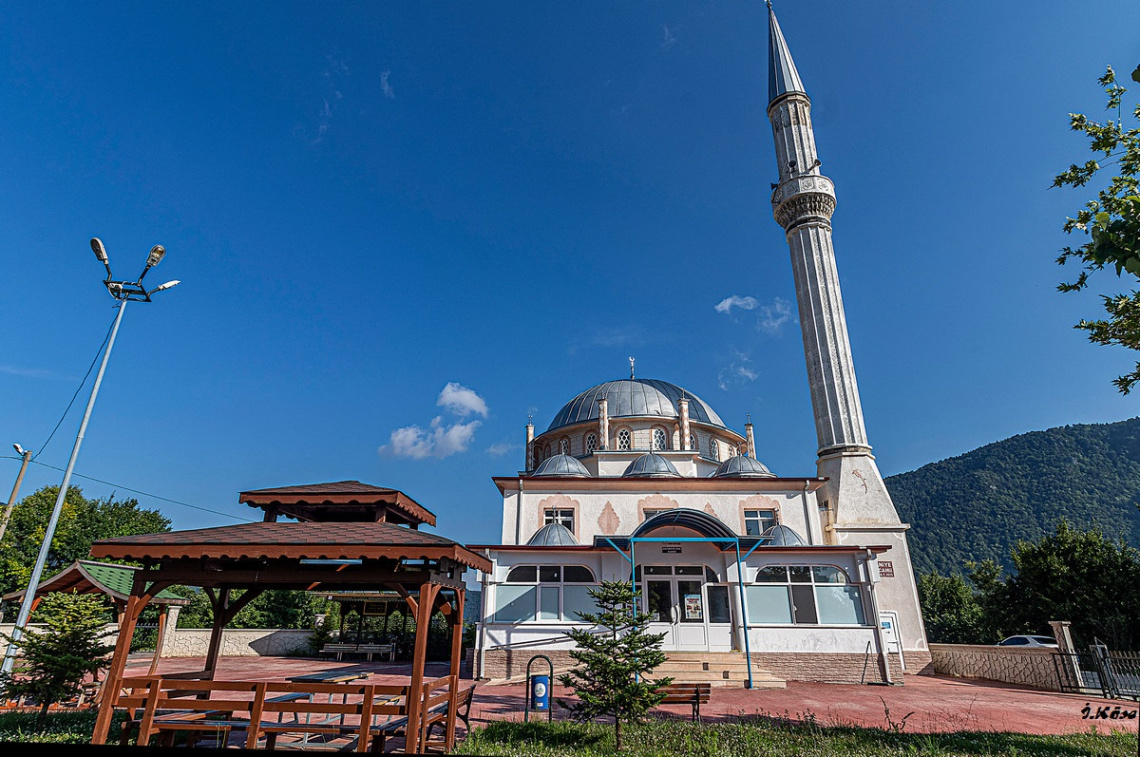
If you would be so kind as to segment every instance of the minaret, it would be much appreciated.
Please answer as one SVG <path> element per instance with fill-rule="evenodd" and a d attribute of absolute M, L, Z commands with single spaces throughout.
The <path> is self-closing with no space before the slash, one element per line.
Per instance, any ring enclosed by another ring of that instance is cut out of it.
<path fill-rule="evenodd" d="M 866 433 L 847 330 L 832 240 L 831 217 L 837 203 L 833 181 L 821 173 L 810 116 L 811 104 L 773 11 L 769 4 L 769 117 L 773 130 L 779 178 L 771 199 L 776 221 L 784 228 L 790 252 L 818 443 L 817 473 L 829 481 L 816 492 L 827 544 L 892 545 L 884 560 L 892 561 L 896 577 L 881 582 L 881 594 L 890 595 L 890 605 L 898 610 L 904 650 L 925 652 L 926 644 L 905 534 L 908 526 L 901 523 L 871 452 Z"/>

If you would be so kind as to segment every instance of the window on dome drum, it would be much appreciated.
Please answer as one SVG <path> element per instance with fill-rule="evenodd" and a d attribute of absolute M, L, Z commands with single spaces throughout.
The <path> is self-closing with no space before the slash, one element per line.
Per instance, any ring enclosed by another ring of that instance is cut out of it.
<path fill-rule="evenodd" d="M 667 438 L 665 430 L 660 428 L 653 428 L 652 433 L 652 450 L 663 450 L 667 449 Z"/>
<path fill-rule="evenodd" d="M 716 461 L 720 461 L 720 445 L 718 441 L 714 438 L 710 438 L 710 452 L 712 459 Z"/>
<path fill-rule="evenodd" d="M 616 448 L 621 451 L 628 451 L 632 449 L 632 435 L 629 429 L 622 428 L 617 432 L 616 441 Z"/>
<path fill-rule="evenodd" d="M 588 567 L 576 565 L 531 565 L 513 567 L 508 574 L 506 582 L 495 587 L 495 622 L 504 623 L 535 622 L 576 622 L 580 620 L 578 613 L 596 613 L 596 607 L 588 591 L 596 585 L 596 578 Z"/>
<path fill-rule="evenodd" d="M 591 433 L 586 435 L 584 443 L 584 448 L 587 454 L 591 454 L 597 449 L 597 437 L 595 433 Z"/>
<path fill-rule="evenodd" d="M 765 509 L 761 510 L 744 510 L 745 531 L 745 535 L 750 536 L 759 536 L 770 527 L 778 524 L 777 515 L 777 511 L 773 509 Z"/>
<path fill-rule="evenodd" d="M 754 584 L 745 587 L 748 610 L 749 625 L 775 624 L 830 625 L 865 625 L 860 587 L 848 583 L 846 574 L 840 568 L 829 566 L 770 566 L 759 569 Z"/>
<path fill-rule="evenodd" d="M 574 511 L 571 509 L 544 509 L 544 526 L 553 523 L 559 523 L 565 527 L 573 533 L 574 531 Z"/>
<path fill-rule="evenodd" d="M 690 432 L 689 439 L 689 450 L 699 452 L 698 440 L 696 434 Z"/>
<path fill-rule="evenodd" d="M 559 440 L 559 454 L 566 455 L 570 454 L 570 439 L 565 437 Z"/>

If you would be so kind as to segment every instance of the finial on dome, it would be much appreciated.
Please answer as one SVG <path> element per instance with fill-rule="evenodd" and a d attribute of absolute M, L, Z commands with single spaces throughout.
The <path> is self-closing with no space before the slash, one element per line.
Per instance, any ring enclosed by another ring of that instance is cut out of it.
<path fill-rule="evenodd" d="M 632 381 L 635 377 L 635 358 L 631 356 L 627 359 L 629 359 L 630 367 L 630 378 Z"/>

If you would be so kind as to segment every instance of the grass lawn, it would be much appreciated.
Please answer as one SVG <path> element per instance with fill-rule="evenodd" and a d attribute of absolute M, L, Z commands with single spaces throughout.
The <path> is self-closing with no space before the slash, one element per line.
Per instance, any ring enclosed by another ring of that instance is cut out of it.
<path fill-rule="evenodd" d="M 1065 736 L 983 732 L 924 734 L 889 730 L 795 724 L 756 717 L 743 717 L 738 723 L 701 725 L 681 720 L 653 720 L 623 727 L 623 753 L 632 757 L 696 755 L 712 757 L 740 757 L 758 755 L 865 755 L 869 757 L 888 754 L 925 755 L 986 755 L 1129 756 L 1137 754 L 1136 734 L 1097 735 L 1092 732 Z M 614 755 L 613 725 L 600 723 L 540 722 L 523 723 L 502 721 L 475 730 L 455 751 L 462 755 L 524 755 L 582 757 Z"/>

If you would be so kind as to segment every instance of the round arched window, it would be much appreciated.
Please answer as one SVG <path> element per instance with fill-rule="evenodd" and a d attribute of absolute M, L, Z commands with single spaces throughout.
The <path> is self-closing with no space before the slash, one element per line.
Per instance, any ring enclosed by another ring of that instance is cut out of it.
<path fill-rule="evenodd" d="M 597 436 L 593 432 L 586 435 L 584 442 L 584 448 L 587 454 L 591 454 L 597 449 Z"/>
<path fill-rule="evenodd" d="M 654 428 L 652 431 L 652 448 L 655 450 L 663 450 L 667 449 L 667 438 L 665 430 L 660 428 Z"/>
<path fill-rule="evenodd" d="M 720 455 L 720 444 L 716 438 L 710 438 L 710 452 L 713 459 L 717 461 L 721 460 Z"/>
<path fill-rule="evenodd" d="M 559 440 L 559 454 L 564 455 L 570 455 L 570 442 L 569 438 L 564 437 Z"/>
<path fill-rule="evenodd" d="M 623 451 L 627 451 L 632 449 L 632 436 L 629 429 L 624 428 L 617 431 L 616 442 L 616 449 Z"/>
<path fill-rule="evenodd" d="M 699 447 L 697 437 L 695 433 L 690 433 L 689 438 L 689 449 L 695 452 L 699 452 Z"/>

